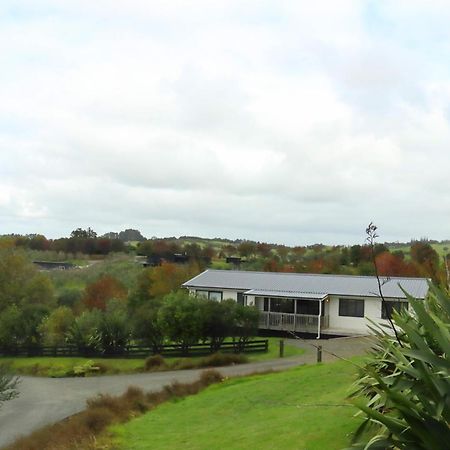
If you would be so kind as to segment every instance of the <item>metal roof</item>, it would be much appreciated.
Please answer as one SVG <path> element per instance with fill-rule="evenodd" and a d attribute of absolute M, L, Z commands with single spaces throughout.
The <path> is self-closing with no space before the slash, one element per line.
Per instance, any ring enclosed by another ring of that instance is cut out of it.
<path fill-rule="evenodd" d="M 241 291 L 255 290 L 264 291 L 278 292 L 278 296 L 284 296 L 279 293 L 288 293 L 291 298 L 295 293 L 302 294 L 361 296 L 379 296 L 378 291 L 377 278 L 372 276 L 330 275 L 294 273 L 218 270 L 209 269 L 184 283 L 182 287 L 235 289 Z M 383 296 L 397 298 L 406 298 L 401 288 L 415 298 L 425 298 L 428 291 L 428 280 L 424 278 L 381 277 Z"/>

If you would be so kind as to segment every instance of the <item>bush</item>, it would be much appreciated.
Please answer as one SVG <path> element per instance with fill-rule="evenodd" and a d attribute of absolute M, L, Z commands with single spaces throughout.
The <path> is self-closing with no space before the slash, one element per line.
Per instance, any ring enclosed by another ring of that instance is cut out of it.
<path fill-rule="evenodd" d="M 166 366 L 166 363 L 164 359 L 161 355 L 154 355 L 146 358 L 144 363 L 144 367 L 146 371 L 150 371 L 158 368 L 162 368 Z"/>
<path fill-rule="evenodd" d="M 199 362 L 198 367 L 215 367 L 231 365 L 238 364 L 243 364 L 248 362 L 248 357 L 244 355 L 240 354 L 231 354 L 215 353 L 203 358 Z"/>
<path fill-rule="evenodd" d="M 89 432 L 94 433 L 98 433 L 104 429 L 113 422 L 115 418 L 115 414 L 111 410 L 106 407 L 98 407 L 94 408 L 90 408 L 81 416 L 83 425 L 86 427 Z"/>
<path fill-rule="evenodd" d="M 372 327 L 375 338 L 375 346 L 366 365 L 362 369 L 353 394 L 356 404 L 367 417 L 355 434 L 353 448 L 369 450 L 382 449 L 406 449 L 423 450 L 448 449 L 450 441 L 450 404 L 449 400 L 450 386 L 449 370 L 450 366 L 450 297 L 441 289 L 431 285 L 429 295 L 425 301 L 416 300 L 408 295 L 408 300 L 413 309 L 412 312 L 404 310 L 393 314 L 392 318 L 399 336 L 399 342 L 388 327 Z"/>

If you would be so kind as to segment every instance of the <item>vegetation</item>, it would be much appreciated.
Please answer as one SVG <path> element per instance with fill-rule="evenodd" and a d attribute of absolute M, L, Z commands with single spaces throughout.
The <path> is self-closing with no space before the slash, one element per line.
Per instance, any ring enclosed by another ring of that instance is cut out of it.
<path fill-rule="evenodd" d="M 393 320 L 397 329 L 398 339 L 385 328 L 373 325 L 373 332 L 377 339 L 377 344 L 371 355 L 370 359 L 361 371 L 354 393 L 357 405 L 367 417 L 356 433 L 353 448 L 372 450 L 377 449 L 439 450 L 450 449 L 450 405 L 449 401 L 450 385 L 450 298 L 446 292 L 431 284 L 429 296 L 425 303 L 408 297 L 414 312 L 405 310 L 393 313 Z"/>
<path fill-rule="evenodd" d="M 20 375 L 59 377 L 65 377 L 76 376 L 75 367 L 83 366 L 91 362 L 93 366 L 100 368 L 87 375 L 97 375 L 127 373 L 135 373 L 149 371 L 189 369 L 193 368 L 214 366 L 216 362 L 218 366 L 225 365 L 223 361 L 231 364 L 263 361 L 278 358 L 278 338 L 269 338 L 269 351 L 265 353 L 248 353 L 244 355 L 230 355 L 217 353 L 206 357 L 163 357 L 159 355 L 151 356 L 145 359 L 141 358 L 95 358 L 73 357 L 0 357 L 0 364 L 8 367 L 11 372 Z M 303 350 L 293 345 L 285 344 L 284 351 L 285 357 L 293 357 L 303 354 Z"/>
<path fill-rule="evenodd" d="M 123 450 L 188 448 L 198 450 L 229 448 L 236 449 L 270 449 L 274 448 L 320 450 L 340 449 L 348 445 L 351 431 L 360 421 L 354 417 L 356 410 L 346 399 L 349 387 L 356 375 L 355 365 L 343 361 L 324 365 L 304 366 L 284 372 L 230 379 L 218 385 L 212 386 L 197 396 L 186 398 L 180 401 L 167 403 L 148 413 L 123 425 L 114 426 L 111 430 L 113 436 L 104 439 L 110 443 L 109 447 Z"/>
<path fill-rule="evenodd" d="M 3 403 L 12 399 L 18 396 L 17 386 L 19 382 L 18 378 L 13 376 L 6 368 L 4 365 L 0 365 L 0 408 Z"/>
<path fill-rule="evenodd" d="M 180 399 L 197 393 L 214 383 L 222 381 L 221 375 L 214 371 L 205 371 L 196 382 L 183 384 L 179 383 L 174 383 L 155 393 L 145 393 L 139 388 L 131 387 L 121 396 L 100 395 L 87 401 L 88 406 L 86 410 L 63 421 L 43 428 L 26 437 L 18 439 L 15 443 L 9 446 L 9 450 L 69 450 L 76 449 L 91 450 L 98 449 L 97 442 L 97 436 L 109 425 L 126 421 L 135 416 L 154 408 L 162 403 L 175 399 Z"/>

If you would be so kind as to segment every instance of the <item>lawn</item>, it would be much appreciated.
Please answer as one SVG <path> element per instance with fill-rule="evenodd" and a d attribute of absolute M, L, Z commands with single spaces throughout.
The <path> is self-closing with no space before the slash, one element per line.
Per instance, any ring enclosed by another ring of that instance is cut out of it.
<path fill-rule="evenodd" d="M 21 375 L 46 376 L 55 377 L 63 377 L 72 371 L 74 367 L 84 364 L 90 360 L 94 362 L 94 366 L 98 366 L 102 369 L 100 374 L 111 374 L 144 372 L 144 359 L 120 358 L 93 358 L 71 357 L 0 357 L 0 364 L 5 364 L 9 366 L 12 372 Z M 263 361 L 277 358 L 279 349 L 279 338 L 269 338 L 269 351 L 266 353 L 259 353 L 247 354 L 249 362 Z M 190 362 L 196 363 L 201 357 L 183 358 L 167 357 L 165 360 L 169 367 L 175 365 L 179 368 L 187 367 Z M 304 350 L 285 344 L 285 357 L 297 356 L 302 354 Z"/>
<path fill-rule="evenodd" d="M 340 361 L 336 363 L 305 366 L 279 373 L 231 379 L 211 387 L 197 395 L 161 405 L 154 410 L 127 423 L 110 428 L 109 442 L 112 448 L 124 450 L 165 449 L 210 450 L 229 449 L 236 450 L 293 449 L 324 450 L 342 449 L 348 445 L 351 433 L 360 421 L 354 417 L 356 410 L 346 399 L 349 387 L 356 376 L 356 367 L 349 363 Z"/>

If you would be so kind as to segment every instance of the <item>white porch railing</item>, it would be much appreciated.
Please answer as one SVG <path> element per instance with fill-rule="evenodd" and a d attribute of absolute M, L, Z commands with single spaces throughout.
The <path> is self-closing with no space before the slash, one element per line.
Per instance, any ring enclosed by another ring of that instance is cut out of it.
<path fill-rule="evenodd" d="M 318 327 L 318 315 L 305 315 L 285 313 L 269 312 L 261 312 L 259 326 L 259 328 L 268 329 L 273 329 L 278 330 L 316 332 Z M 329 322 L 329 316 L 320 316 L 321 323 L 320 328 L 324 329 L 328 328 Z"/>

